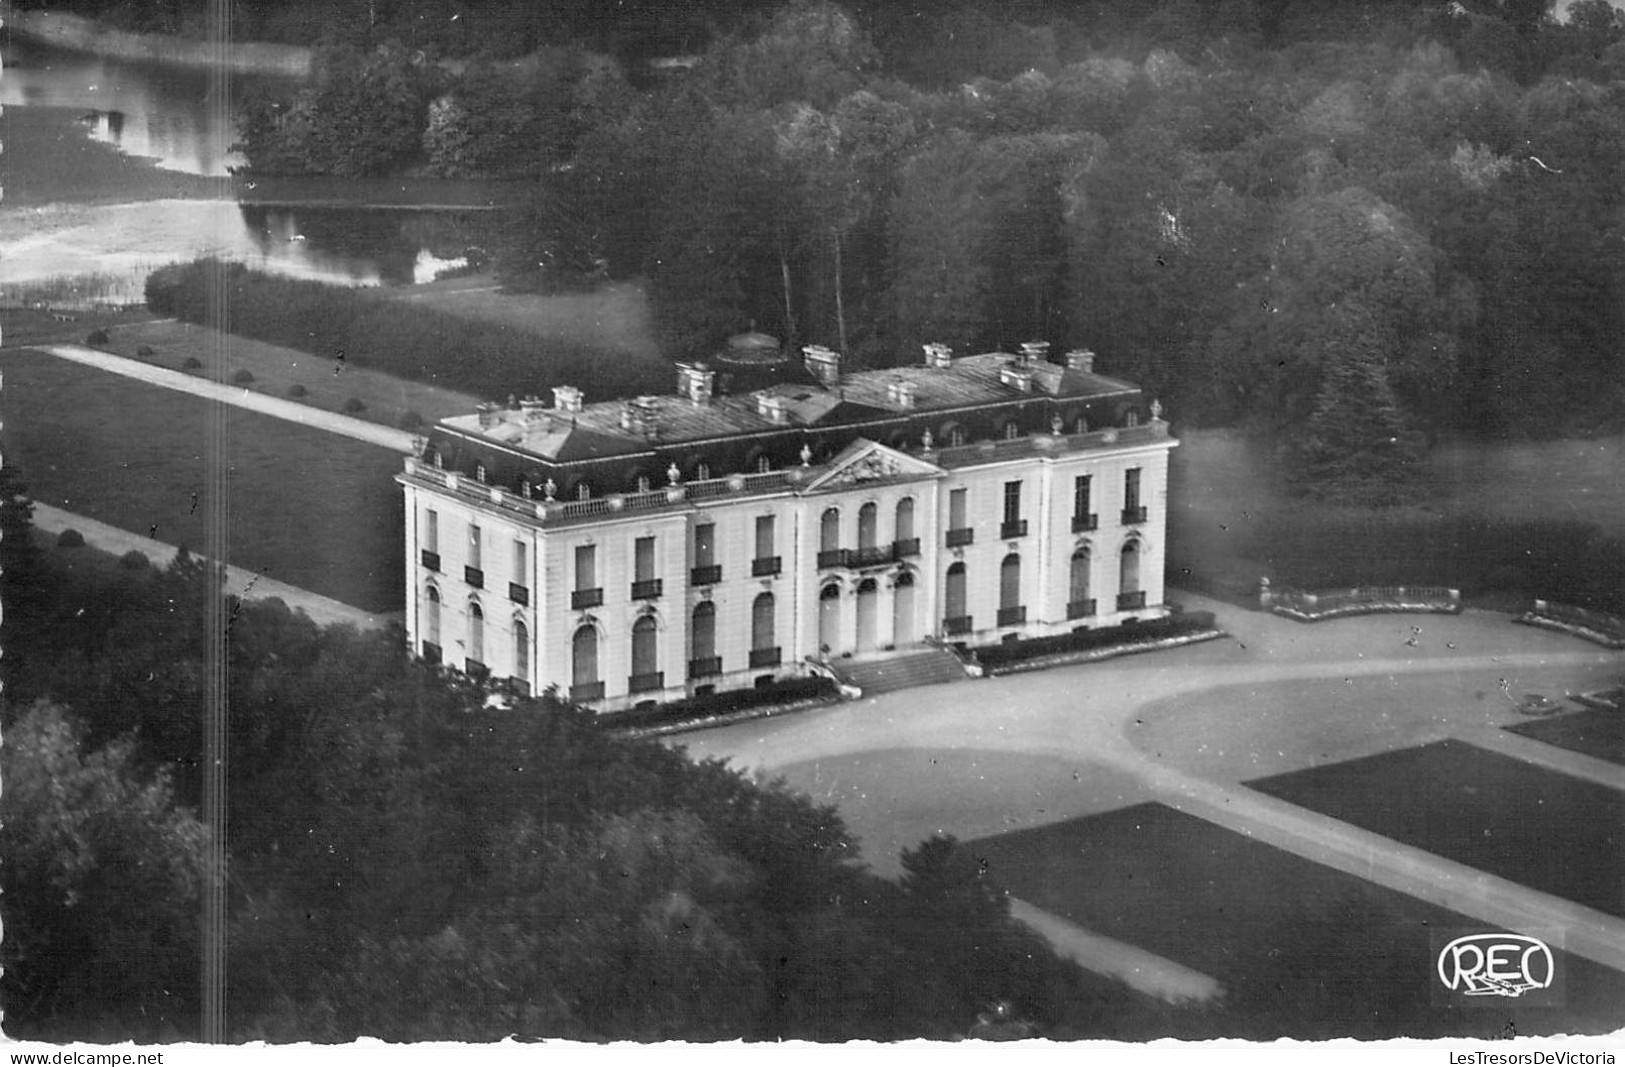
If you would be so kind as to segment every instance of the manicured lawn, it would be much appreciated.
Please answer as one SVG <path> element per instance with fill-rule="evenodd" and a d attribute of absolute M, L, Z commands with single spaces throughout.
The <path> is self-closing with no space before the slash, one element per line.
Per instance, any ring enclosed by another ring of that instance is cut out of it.
<path fill-rule="evenodd" d="M 1507 727 L 1511 731 L 1561 748 L 1625 765 L 1625 712 L 1597 709 L 1588 709 L 1520 723 Z"/>
<path fill-rule="evenodd" d="M 1516 882 L 1614 915 L 1625 916 L 1625 794 L 1454 740 L 1449 740 L 1248 782 L 1253 789 Z"/>
<path fill-rule="evenodd" d="M 1561 954 L 1557 964 L 1566 978 L 1565 1004 L 1553 1009 L 1498 1002 L 1492 1010 L 1432 1005 L 1433 930 L 1457 927 L 1483 929 L 1485 924 L 1294 856 L 1159 804 L 1141 804 L 1114 812 L 970 842 L 990 876 L 1015 896 L 1104 935 L 1137 945 L 1218 978 L 1227 991 L 1221 1006 L 1173 1016 L 1181 1037 L 1211 1033 L 1260 1039 L 1287 1036 L 1299 1038 L 1429 1036 L 1501 1037 L 1509 1021 L 1519 1034 L 1600 1033 L 1625 1025 L 1625 975 Z"/>
<path fill-rule="evenodd" d="M 224 337 L 216 331 L 185 323 L 171 321 L 134 324 L 110 331 L 110 343 L 98 347 L 126 357 L 174 370 L 183 370 L 188 357 L 203 364 L 192 373 L 212 378 L 217 363 L 223 363 L 224 380 L 231 382 L 235 373 L 245 370 L 254 376 L 245 388 L 330 411 L 341 412 L 347 399 L 360 399 L 366 408 L 359 412 L 345 412 L 355 417 L 399 429 L 407 412 L 415 412 L 427 427 L 443 417 L 472 413 L 482 399 L 472 394 L 400 378 L 380 371 L 346 365 L 338 360 L 241 337 Z M 303 396 L 289 395 L 295 384 L 306 390 Z M 138 355 L 143 344 L 153 350 L 150 356 Z"/>
<path fill-rule="evenodd" d="M 208 403 L 191 395 L 168 391 L 25 349 L 0 352 L 6 462 L 16 463 L 32 497 L 42 502 L 200 552 L 204 542 L 204 453 L 208 440 Z M 403 599 L 402 499 L 392 477 L 400 468 L 400 456 L 385 449 L 230 407 L 225 416 L 229 444 L 228 561 L 368 610 L 397 611 Z"/>

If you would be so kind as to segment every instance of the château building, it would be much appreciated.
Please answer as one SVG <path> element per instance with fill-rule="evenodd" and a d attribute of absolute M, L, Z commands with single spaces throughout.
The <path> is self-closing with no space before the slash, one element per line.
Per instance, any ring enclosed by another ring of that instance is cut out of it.
<path fill-rule="evenodd" d="M 405 492 L 408 630 L 414 650 L 429 660 L 610 710 L 808 673 L 810 662 L 945 642 L 973 646 L 1161 616 L 1169 436 L 1158 407 L 1130 383 L 1094 373 L 1092 352 L 1078 350 L 1053 363 L 1037 341 L 1016 352 L 955 357 L 945 345 L 927 345 L 920 365 L 842 374 L 840 354 L 812 345 L 799 366 L 756 345 L 721 382 L 706 363 L 678 364 L 676 394 L 585 404 L 577 387 L 555 387 L 552 407 L 534 399 L 441 421 L 398 479 Z M 754 382 L 748 365 L 775 363 Z"/>

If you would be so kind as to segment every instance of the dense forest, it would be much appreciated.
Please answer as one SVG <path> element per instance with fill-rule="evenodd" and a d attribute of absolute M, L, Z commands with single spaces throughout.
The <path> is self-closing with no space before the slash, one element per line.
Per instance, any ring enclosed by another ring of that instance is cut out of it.
<path fill-rule="evenodd" d="M 1098 349 L 1103 369 L 1143 382 L 1186 425 L 1247 425 L 1292 448 L 1307 485 L 1393 485 L 1439 433 L 1552 436 L 1617 429 L 1625 377 L 1618 351 L 1625 280 L 1625 17 L 1603 0 L 1580 0 L 1559 23 L 1541 2 L 1412 3 L 1154 2 L 1054 6 L 929 5 L 933 10 L 802 1 L 717 22 L 721 7 L 683 7 L 714 18 L 705 41 L 672 70 L 653 77 L 624 40 L 603 38 L 564 16 L 550 41 L 516 65 L 487 52 L 456 68 L 426 62 L 407 37 L 323 48 L 319 75 L 292 100 L 256 100 L 244 111 L 244 145 L 255 169 L 336 173 L 424 172 L 513 178 L 533 185 L 533 201 L 501 260 L 512 285 L 565 286 L 602 276 L 647 278 L 668 353 L 692 357 L 751 321 L 794 344 L 831 344 L 861 367 L 909 360 L 925 340 L 983 351 L 1035 338 Z"/>

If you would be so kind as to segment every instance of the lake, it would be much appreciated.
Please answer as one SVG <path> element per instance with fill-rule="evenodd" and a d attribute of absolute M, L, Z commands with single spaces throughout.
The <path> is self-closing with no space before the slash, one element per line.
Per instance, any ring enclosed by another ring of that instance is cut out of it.
<path fill-rule="evenodd" d="M 7 252 L 0 264 L 0 303 L 49 303 L 56 306 L 141 302 L 145 276 L 163 264 L 212 254 L 282 274 L 348 285 L 391 285 L 426 281 L 464 262 L 469 249 L 482 247 L 499 213 L 487 210 L 515 194 L 501 183 L 301 180 L 253 181 L 231 177 L 243 160 L 231 147 L 237 137 L 234 120 L 201 71 L 126 62 L 53 49 L 10 35 L 1 44 L 0 106 L 4 106 L 5 196 L 0 211 L 0 239 Z M 234 94 L 278 82 L 257 78 L 234 80 Z"/>

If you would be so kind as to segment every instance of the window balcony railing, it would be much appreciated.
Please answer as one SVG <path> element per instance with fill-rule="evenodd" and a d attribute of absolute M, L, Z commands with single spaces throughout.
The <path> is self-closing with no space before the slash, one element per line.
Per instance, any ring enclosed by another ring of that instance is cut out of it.
<path fill-rule="evenodd" d="M 957 547 L 971 544 L 974 539 L 974 528 L 964 528 L 950 529 L 946 531 L 946 546 L 951 547 Z"/>
<path fill-rule="evenodd" d="M 720 565 L 707 565 L 691 568 L 691 585 L 708 585 L 715 584 L 721 581 L 722 569 Z"/>
<path fill-rule="evenodd" d="M 947 617 L 943 621 L 943 628 L 946 633 L 952 635 L 970 633 L 973 629 L 972 616 Z"/>
<path fill-rule="evenodd" d="M 484 577 L 481 569 L 470 566 L 465 566 L 464 575 L 467 584 L 476 588 L 483 588 L 483 583 Z"/>
<path fill-rule="evenodd" d="M 1143 609 L 1146 605 L 1146 594 L 1144 590 L 1121 593 L 1117 596 L 1117 607 L 1119 611 Z"/>
<path fill-rule="evenodd" d="M 893 543 L 893 558 L 901 559 L 920 555 L 920 538 L 899 539 Z"/>
<path fill-rule="evenodd" d="M 893 546 L 889 545 L 860 547 L 849 552 L 849 563 L 853 566 L 860 567 L 881 565 L 891 563 L 894 557 Z"/>
<path fill-rule="evenodd" d="M 425 640 L 422 644 L 422 658 L 424 662 L 433 665 L 439 665 L 442 661 L 442 650 L 439 645 Z"/>
<path fill-rule="evenodd" d="M 1097 603 L 1094 598 L 1072 601 L 1067 604 L 1067 619 L 1074 619 L 1092 617 L 1097 614 Z"/>
<path fill-rule="evenodd" d="M 1001 523 L 1001 539 L 1009 539 L 1025 537 L 1028 531 L 1028 524 L 1026 520 L 1014 520 Z"/>
<path fill-rule="evenodd" d="M 421 559 L 423 567 L 431 571 L 439 572 L 441 568 L 441 564 L 440 555 L 436 552 L 425 549 L 421 551 Z"/>
<path fill-rule="evenodd" d="M 1026 607 L 1018 606 L 999 608 L 997 614 L 997 625 L 1003 627 L 1021 625 L 1026 621 Z"/>
<path fill-rule="evenodd" d="M 654 691 L 664 687 L 663 672 L 656 671 L 630 675 L 629 680 L 629 691 L 635 693 Z"/>
<path fill-rule="evenodd" d="M 1098 513 L 1074 515 L 1072 519 L 1072 532 L 1077 533 L 1094 531 L 1098 529 Z"/>
<path fill-rule="evenodd" d="M 1131 525 L 1147 522 L 1148 507 L 1143 506 L 1127 507 L 1122 510 L 1121 521 L 1123 525 Z"/>
<path fill-rule="evenodd" d="M 520 584 L 509 582 L 508 593 L 509 599 L 513 602 L 523 606 L 528 606 L 530 600 L 528 587 Z"/>
<path fill-rule="evenodd" d="M 663 585 L 663 579 L 656 578 L 636 581 L 631 584 L 631 598 L 635 600 L 658 599 L 662 595 Z"/>
<path fill-rule="evenodd" d="M 847 565 L 849 554 L 848 550 L 840 548 L 820 551 L 817 555 L 817 568 L 822 569 L 828 569 Z"/>
<path fill-rule="evenodd" d="M 569 690 L 570 699 L 575 702 L 589 702 L 603 700 L 605 693 L 605 684 L 602 680 L 593 682 L 573 684 Z"/>
<path fill-rule="evenodd" d="M 575 611 L 600 606 L 604 603 L 603 589 L 599 587 L 573 590 L 571 597 L 571 606 Z"/>
<path fill-rule="evenodd" d="M 781 647 L 750 649 L 749 662 L 751 668 L 778 666 L 782 661 Z"/>
<path fill-rule="evenodd" d="M 720 656 L 711 656 L 691 659 L 688 664 L 688 673 L 690 678 L 696 679 L 718 675 L 722 673 L 722 661 Z"/>
<path fill-rule="evenodd" d="M 781 572 L 781 557 L 777 556 L 755 558 L 752 562 L 752 577 L 776 576 Z"/>

